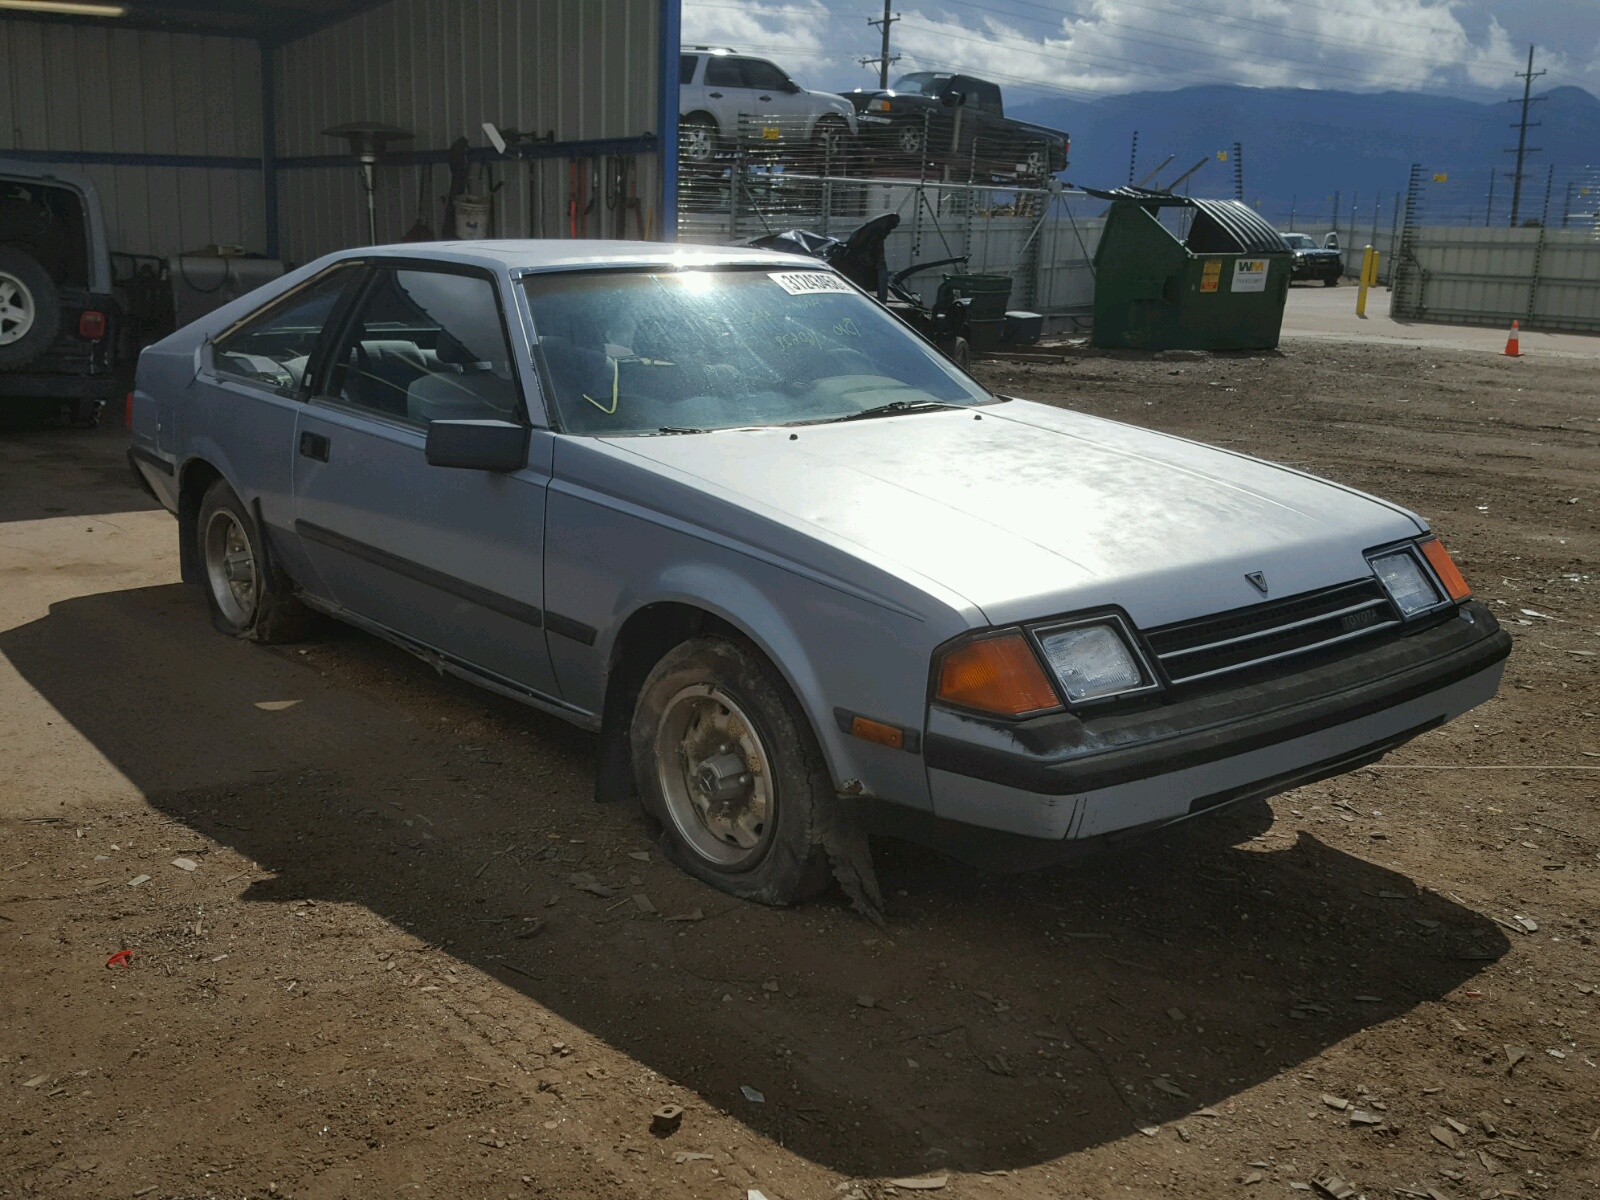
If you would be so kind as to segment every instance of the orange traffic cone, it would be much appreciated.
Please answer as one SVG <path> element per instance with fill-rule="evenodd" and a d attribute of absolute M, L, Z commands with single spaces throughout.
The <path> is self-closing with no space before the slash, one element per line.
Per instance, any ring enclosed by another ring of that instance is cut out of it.
<path fill-rule="evenodd" d="M 1519 337 L 1519 321 L 1514 319 L 1511 326 L 1503 356 L 1521 357 Z"/>

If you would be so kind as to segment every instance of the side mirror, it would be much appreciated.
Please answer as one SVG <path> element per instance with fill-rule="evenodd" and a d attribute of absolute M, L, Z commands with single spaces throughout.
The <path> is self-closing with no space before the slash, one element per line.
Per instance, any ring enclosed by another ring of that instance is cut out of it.
<path fill-rule="evenodd" d="M 425 446 L 426 461 L 434 466 L 503 472 L 519 470 L 527 465 L 530 430 L 528 426 L 500 420 L 434 420 L 428 424 Z"/>
<path fill-rule="evenodd" d="M 964 105 L 966 101 L 966 94 L 955 89 L 948 89 L 939 96 L 941 104 L 947 107 L 958 107 Z"/>

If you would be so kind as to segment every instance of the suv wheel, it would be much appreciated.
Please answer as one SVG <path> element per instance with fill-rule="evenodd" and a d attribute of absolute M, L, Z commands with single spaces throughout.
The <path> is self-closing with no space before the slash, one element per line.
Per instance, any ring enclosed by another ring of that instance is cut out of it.
<path fill-rule="evenodd" d="M 34 257 L 14 246 L 0 246 L 0 368 L 17 368 L 31 363 L 46 351 L 54 341 L 59 331 L 61 319 L 59 290 L 50 275 Z"/>
<path fill-rule="evenodd" d="M 708 166 L 715 157 L 717 146 L 717 130 L 713 119 L 703 115 L 692 115 L 681 120 L 679 126 L 680 160 L 695 166 Z"/>

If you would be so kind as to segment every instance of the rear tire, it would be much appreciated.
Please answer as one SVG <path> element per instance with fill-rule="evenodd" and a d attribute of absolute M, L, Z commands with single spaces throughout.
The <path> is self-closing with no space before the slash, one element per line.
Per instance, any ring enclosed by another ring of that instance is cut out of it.
<path fill-rule="evenodd" d="M 662 849 L 683 871 L 733 896 L 769 905 L 790 905 L 820 894 L 829 884 L 828 860 L 821 841 L 821 808 L 832 800 L 832 783 L 813 730 L 784 680 L 752 645 L 725 637 L 709 636 L 690 639 L 668 651 L 647 676 L 636 703 L 628 738 L 642 802 L 649 817 L 659 824 Z"/>
<path fill-rule="evenodd" d="M 718 131 L 714 120 L 701 113 L 682 118 L 679 125 L 679 153 L 681 161 L 693 167 L 703 168 L 711 166 L 718 151 Z"/>
<path fill-rule="evenodd" d="M 1330 277 L 1324 279 L 1324 287 L 1335 287 L 1339 285 L 1340 281 L 1339 277 Z"/>
<path fill-rule="evenodd" d="M 32 363 L 49 349 L 60 330 L 61 318 L 59 289 L 47 271 L 33 256 L 14 246 L 0 246 L 0 368 L 19 368 Z"/>
<path fill-rule="evenodd" d="M 291 583 L 272 567 L 264 551 L 263 536 L 248 509 L 224 480 L 218 479 L 210 486 L 201 503 L 197 527 L 199 559 L 204 573 L 207 601 L 213 625 L 220 633 L 265 644 L 291 642 L 304 636 L 312 614 L 294 596 Z"/>

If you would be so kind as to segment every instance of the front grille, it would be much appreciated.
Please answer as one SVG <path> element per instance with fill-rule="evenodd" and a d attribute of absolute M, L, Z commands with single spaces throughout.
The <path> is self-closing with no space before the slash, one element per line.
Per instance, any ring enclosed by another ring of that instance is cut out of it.
<path fill-rule="evenodd" d="M 1400 618 L 1377 579 L 1370 579 L 1159 628 L 1147 633 L 1147 640 L 1170 683 L 1177 685 L 1191 683 L 1286 658 L 1307 654 L 1400 625 Z"/>

